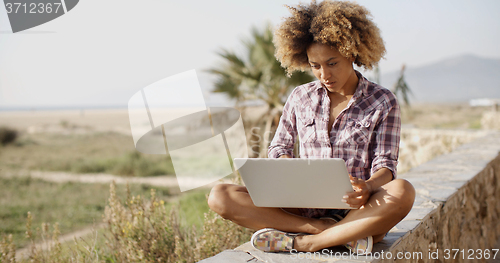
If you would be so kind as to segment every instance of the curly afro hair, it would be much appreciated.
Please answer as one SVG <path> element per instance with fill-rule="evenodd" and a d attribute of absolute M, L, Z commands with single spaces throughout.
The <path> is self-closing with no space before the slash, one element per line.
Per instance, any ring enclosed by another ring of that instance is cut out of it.
<path fill-rule="evenodd" d="M 297 70 L 304 71 L 309 67 L 306 51 L 310 44 L 315 43 L 325 44 L 335 48 L 345 57 L 353 60 L 355 64 L 366 69 L 372 69 L 385 54 L 385 47 L 379 29 L 371 19 L 371 14 L 367 9 L 355 3 L 349 2 L 326 0 L 318 4 L 314 0 L 308 5 L 299 5 L 295 7 L 286 6 L 293 15 L 284 19 L 283 23 L 279 25 L 274 34 L 274 43 L 276 47 L 276 57 L 289 74 Z"/>

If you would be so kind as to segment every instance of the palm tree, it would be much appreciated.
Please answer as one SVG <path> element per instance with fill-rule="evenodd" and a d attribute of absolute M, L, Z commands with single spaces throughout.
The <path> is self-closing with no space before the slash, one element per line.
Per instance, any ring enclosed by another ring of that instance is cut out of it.
<path fill-rule="evenodd" d="M 246 50 L 246 55 L 244 58 L 227 49 L 222 49 L 217 54 L 224 59 L 224 63 L 215 68 L 208 69 L 208 72 L 218 75 L 214 92 L 221 92 L 236 100 L 237 105 L 246 100 L 259 100 L 263 102 L 267 105 L 269 110 L 253 125 L 258 126 L 264 126 L 263 130 L 260 134 L 261 141 L 259 146 L 260 150 L 259 156 L 263 157 L 267 156 L 267 145 L 270 140 L 270 134 L 276 127 L 289 91 L 295 86 L 312 81 L 313 77 L 309 73 L 301 72 L 294 73 L 291 77 L 287 77 L 285 70 L 276 59 L 274 55 L 275 49 L 273 42 L 273 33 L 271 28 L 268 24 L 262 31 L 254 27 L 251 32 L 251 38 L 243 41 L 244 46 Z"/>
<path fill-rule="evenodd" d="M 410 106 L 409 97 L 408 95 L 412 93 L 409 87 L 406 82 L 404 76 L 405 66 L 403 63 L 399 78 L 398 79 L 394 86 L 393 90 L 392 91 L 396 96 L 399 100 L 402 96 L 405 106 Z"/>
<path fill-rule="evenodd" d="M 381 84 L 380 69 L 378 65 L 376 65 L 374 69 L 374 80 L 377 84 Z"/>

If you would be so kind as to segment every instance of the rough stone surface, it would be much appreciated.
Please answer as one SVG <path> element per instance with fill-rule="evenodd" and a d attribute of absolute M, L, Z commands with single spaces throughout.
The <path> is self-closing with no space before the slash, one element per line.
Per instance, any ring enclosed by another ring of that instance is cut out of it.
<path fill-rule="evenodd" d="M 410 128 L 406 127 L 401 130 L 401 137 L 398 170 L 400 172 L 407 172 L 412 167 L 416 167 L 432 159 L 436 156 L 448 153 L 457 147 L 465 143 L 467 143 L 480 137 L 484 136 L 489 132 L 482 130 L 459 130 L 451 129 L 447 130 L 441 129 L 428 129 Z"/>
<path fill-rule="evenodd" d="M 491 254 L 495 253 L 490 249 L 499 249 L 497 241 L 500 236 L 499 222 L 500 218 L 500 156 L 498 152 L 500 148 L 500 136 L 495 133 L 458 148 L 448 155 L 441 156 L 409 172 L 405 178 L 417 186 L 418 197 L 413 209 L 403 223 L 418 213 L 415 219 L 421 218 L 421 224 L 412 229 L 407 237 L 402 239 L 392 250 L 392 254 L 411 252 L 421 253 L 421 259 L 412 258 L 416 262 L 495 262 L 480 257 L 477 252 L 484 253 L 488 248 Z M 407 260 L 386 260 L 381 262 L 407 262 Z M 420 209 L 433 208 L 423 217 L 425 213 Z M 451 254 L 446 258 L 446 248 Z M 467 259 L 470 255 L 474 260 Z M 496 259 L 500 258 L 499 252 Z"/>
<path fill-rule="evenodd" d="M 258 259 L 250 254 L 243 251 L 233 250 L 226 250 L 222 252 L 213 257 L 199 261 L 201 263 L 244 263 L 248 262 L 257 263 L 263 263 L 263 261 L 258 260 Z"/>
<path fill-rule="evenodd" d="M 400 176 L 411 182 L 416 190 L 417 194 L 413 208 L 406 218 L 395 226 L 383 240 L 374 246 L 373 255 L 364 257 L 349 255 L 345 248 L 337 247 L 323 252 L 291 255 L 287 253 L 266 253 L 256 250 L 248 243 L 236 248 L 234 254 L 227 251 L 201 262 L 345 262 L 484 262 L 500 262 L 500 251 L 495 260 L 491 256 L 496 253 L 491 249 L 499 249 L 500 239 L 500 170 L 500 133 L 491 133 L 470 143 L 461 146 L 449 154 L 443 155 L 419 166 Z M 483 258 L 487 249 L 490 253 L 490 259 Z M 233 261 L 223 261 L 230 257 Z M 474 260 L 467 259 L 470 255 Z M 449 258 L 446 257 L 449 249 Z M 478 251 L 482 254 L 481 260 Z M 389 254 L 392 258 L 388 259 Z"/>

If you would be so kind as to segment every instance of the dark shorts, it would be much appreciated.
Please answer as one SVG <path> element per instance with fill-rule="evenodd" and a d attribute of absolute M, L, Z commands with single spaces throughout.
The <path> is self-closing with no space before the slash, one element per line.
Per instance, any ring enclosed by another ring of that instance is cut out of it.
<path fill-rule="evenodd" d="M 324 209 L 304 208 L 299 208 L 299 211 L 302 216 L 310 218 L 316 218 L 329 217 L 336 218 L 336 215 L 341 216 L 343 219 L 349 213 L 350 209 Z"/>

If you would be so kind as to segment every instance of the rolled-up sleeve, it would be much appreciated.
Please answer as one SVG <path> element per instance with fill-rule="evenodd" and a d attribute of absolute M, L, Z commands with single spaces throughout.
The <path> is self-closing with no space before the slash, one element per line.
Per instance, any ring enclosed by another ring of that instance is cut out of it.
<path fill-rule="evenodd" d="M 381 168 L 388 168 L 393 173 L 393 179 L 395 179 L 397 175 L 397 169 L 399 150 L 400 137 L 401 123 L 400 108 L 395 97 L 392 93 L 388 93 L 389 98 L 386 103 L 387 107 L 380 121 L 374 131 L 375 135 L 374 144 L 372 148 L 373 159 L 371 167 L 371 174 L 373 174 Z"/>
<path fill-rule="evenodd" d="M 294 92 L 292 92 L 285 105 L 274 137 L 268 149 L 268 158 L 278 158 L 283 155 L 288 155 L 294 158 L 293 153 L 294 145 L 297 133 L 296 130 L 296 120 L 294 102 L 293 98 Z"/>

